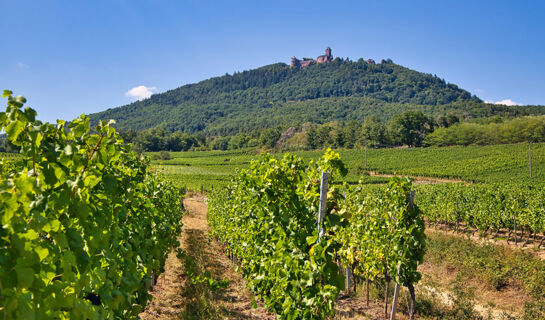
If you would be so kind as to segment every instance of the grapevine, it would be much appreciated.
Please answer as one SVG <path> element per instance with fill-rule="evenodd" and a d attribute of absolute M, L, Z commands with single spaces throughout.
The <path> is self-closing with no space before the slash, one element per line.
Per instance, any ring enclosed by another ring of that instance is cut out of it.
<path fill-rule="evenodd" d="M 249 168 L 234 176 L 228 187 L 212 196 L 209 206 L 208 220 L 214 235 L 226 244 L 236 258 L 243 275 L 249 282 L 249 288 L 261 297 L 269 309 L 277 314 L 283 319 L 324 319 L 333 314 L 335 300 L 343 286 L 343 278 L 335 261 L 336 251 L 340 248 L 333 235 L 341 224 L 341 217 L 335 213 L 335 199 L 336 189 L 332 188 L 328 204 L 328 211 L 324 223 L 325 230 L 330 230 L 318 241 L 317 220 L 320 178 L 320 171 L 329 171 L 333 178 L 346 171 L 338 155 L 329 151 L 316 163 L 305 164 L 300 158 L 287 154 L 280 161 L 269 155 L 265 155 L 250 164 Z"/>
<path fill-rule="evenodd" d="M 414 203 L 411 181 L 407 179 L 393 178 L 386 187 L 379 187 L 357 186 L 349 191 L 346 201 L 346 211 L 350 213 L 349 225 L 339 233 L 338 238 L 342 245 L 340 255 L 344 264 L 352 268 L 355 274 L 370 281 L 386 281 L 385 312 L 387 317 L 388 287 L 391 278 L 397 283 L 408 287 L 412 298 L 411 315 L 414 315 L 414 284 L 420 280 L 421 276 L 416 267 L 423 262 L 425 247 L 424 221 L 423 215 L 418 206 Z"/>
<path fill-rule="evenodd" d="M 458 225 L 463 222 L 466 228 L 470 227 L 475 228 L 485 235 L 490 234 L 497 235 L 501 229 L 513 230 L 516 222 L 518 229 L 528 231 L 528 239 L 532 233 L 534 237 L 539 233 L 543 234 L 545 230 L 545 190 L 541 187 L 534 185 L 523 185 L 519 184 L 509 185 L 489 184 L 485 185 L 481 184 L 466 185 L 460 184 L 425 185 L 419 188 L 419 202 L 427 218 L 430 223 L 449 225 L 454 226 L 455 230 L 459 231 Z"/>
<path fill-rule="evenodd" d="M 14 97 L 7 89 L 2 95 L 8 99 L 6 111 L 0 113 L 0 129 L 5 131 L 10 142 L 20 148 L 20 155 L 7 166 L 2 165 L 0 180 L 0 214 L 2 222 L 0 229 L 0 318 L 7 319 L 59 318 L 64 319 L 91 319 L 136 318 L 146 304 L 153 274 L 162 271 L 166 256 L 177 242 L 181 227 L 182 210 L 179 204 L 182 193 L 162 178 L 150 172 L 147 162 L 132 152 L 108 123 L 102 122 L 96 127 L 96 134 L 91 133 L 88 117 L 82 116 L 67 124 L 59 119 L 55 125 L 36 120 L 36 112 L 30 108 L 21 109 L 26 101 L 23 97 Z"/>

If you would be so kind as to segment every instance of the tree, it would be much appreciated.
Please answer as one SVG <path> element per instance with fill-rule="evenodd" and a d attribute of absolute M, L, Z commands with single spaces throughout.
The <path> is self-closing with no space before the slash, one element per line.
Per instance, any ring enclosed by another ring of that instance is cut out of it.
<path fill-rule="evenodd" d="M 383 146 L 386 142 L 386 125 L 375 115 L 373 115 L 367 118 L 366 118 L 362 126 L 362 134 L 361 136 L 362 144 L 367 146 L 374 147 Z"/>
<path fill-rule="evenodd" d="M 172 151 L 187 151 L 191 148 L 199 145 L 199 144 L 195 137 L 187 133 L 183 133 L 178 131 L 173 133 L 167 138 L 166 149 Z"/>
<path fill-rule="evenodd" d="M 331 145 L 332 141 L 330 134 L 331 129 L 332 128 L 327 125 L 321 125 L 323 126 L 319 126 L 316 132 L 317 133 L 318 147 L 329 146 Z"/>
<path fill-rule="evenodd" d="M 417 147 L 421 145 L 422 141 L 428 133 L 433 132 L 433 121 L 420 111 L 408 111 L 394 116 L 390 122 L 389 131 L 391 137 L 394 143 L 399 144 L 405 144 L 411 147 Z"/>
<path fill-rule="evenodd" d="M 167 138 L 167 149 L 173 151 L 180 151 L 184 150 L 186 146 L 185 141 L 183 141 L 182 133 L 178 131 L 173 133 Z"/>
<path fill-rule="evenodd" d="M 153 128 L 141 131 L 138 135 L 135 140 L 136 144 L 139 144 L 144 150 L 149 151 L 156 151 L 165 150 L 167 142 L 167 133 L 164 129 L 160 128 Z"/>
<path fill-rule="evenodd" d="M 133 143 L 135 140 L 138 134 L 139 133 L 135 130 L 131 128 L 127 130 L 118 130 L 119 135 L 121 136 L 125 143 Z"/>
<path fill-rule="evenodd" d="M 334 139 L 334 143 L 335 147 L 340 148 L 345 146 L 346 138 L 344 130 L 341 128 L 337 128 L 335 131 Z"/>
<path fill-rule="evenodd" d="M 17 152 L 17 147 L 12 144 L 7 138 L 5 134 L 0 134 L 0 152 L 4 152 L 13 153 Z"/>
<path fill-rule="evenodd" d="M 357 137 L 361 136 L 360 135 L 361 128 L 360 124 L 356 121 L 349 121 L 341 126 L 343 127 L 338 129 L 343 131 L 343 135 L 344 141 L 343 146 L 346 148 L 353 148 L 356 143 Z"/>
<path fill-rule="evenodd" d="M 268 128 L 261 132 L 260 138 L 260 142 L 262 146 L 264 146 L 268 148 L 273 148 L 275 147 L 277 142 L 281 135 L 280 130 L 277 128 Z"/>
<path fill-rule="evenodd" d="M 206 136 L 203 132 L 199 132 L 193 135 L 193 136 L 196 140 L 198 145 L 201 146 L 205 146 L 206 144 Z"/>
<path fill-rule="evenodd" d="M 316 149 L 318 146 L 318 138 L 316 130 L 314 125 L 310 125 L 310 127 L 306 135 L 306 144 L 305 144 L 307 149 Z"/>
<path fill-rule="evenodd" d="M 227 137 L 217 137 L 211 142 L 211 146 L 213 150 L 227 150 L 229 142 L 229 138 Z"/>
<path fill-rule="evenodd" d="M 228 144 L 228 149 L 232 150 L 247 147 L 247 144 L 249 140 L 249 137 L 242 133 L 238 133 L 230 138 Z"/>
<path fill-rule="evenodd" d="M 440 116 L 437 121 L 437 123 L 439 126 L 447 128 L 456 123 L 460 122 L 460 120 L 458 116 L 453 112 L 449 112 L 448 114 Z"/>

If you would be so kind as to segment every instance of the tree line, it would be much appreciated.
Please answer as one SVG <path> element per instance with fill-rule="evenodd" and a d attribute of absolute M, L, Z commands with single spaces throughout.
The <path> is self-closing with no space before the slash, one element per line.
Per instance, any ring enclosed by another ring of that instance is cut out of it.
<path fill-rule="evenodd" d="M 268 128 L 257 128 L 241 130 L 232 134 L 220 135 L 212 135 L 201 132 L 191 134 L 179 131 L 171 132 L 164 128 L 157 127 L 139 131 L 132 129 L 118 131 L 125 141 L 133 144 L 136 151 L 145 152 L 152 151 L 229 150 L 248 148 L 261 148 L 278 151 L 295 150 L 310 150 L 330 147 L 348 149 L 366 147 L 375 148 L 400 146 L 419 147 L 459 145 L 484 145 L 529 142 L 545 142 L 545 116 L 527 116 L 512 118 L 497 116 L 473 119 L 467 119 L 467 115 L 450 112 L 437 117 L 427 115 L 420 111 L 410 110 L 393 116 L 388 122 L 375 115 L 368 116 L 362 121 L 334 121 L 322 124 L 310 123 L 294 126 L 295 135 L 282 138 L 282 134 L 290 127 L 285 125 L 278 125 Z M 0 152 L 15 152 L 16 148 L 11 145 L 4 135 L 0 135 Z"/>
<path fill-rule="evenodd" d="M 475 119 L 468 119 L 451 111 L 435 118 L 420 111 L 409 110 L 393 116 L 388 122 L 373 114 L 362 121 L 335 121 L 322 124 L 308 123 L 291 127 L 280 125 L 268 128 L 241 130 L 231 135 L 207 135 L 202 132 L 191 134 L 178 131 L 170 132 L 163 128 L 153 128 L 140 131 L 132 130 L 119 130 L 125 141 L 132 143 L 138 151 L 177 151 L 200 150 L 233 150 L 252 147 L 278 151 L 295 150 L 308 150 L 326 148 L 357 148 L 366 147 L 375 148 L 400 146 L 417 147 L 459 145 L 479 145 L 545 141 L 545 116 L 530 116 L 514 118 L 505 118 L 498 116 Z"/>

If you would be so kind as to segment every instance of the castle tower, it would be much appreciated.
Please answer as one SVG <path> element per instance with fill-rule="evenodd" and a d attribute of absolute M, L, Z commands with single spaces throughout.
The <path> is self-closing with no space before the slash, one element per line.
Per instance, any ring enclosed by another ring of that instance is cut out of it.
<path fill-rule="evenodd" d="M 325 51 L 325 55 L 331 59 L 332 59 L 331 48 L 328 46 Z"/>
<path fill-rule="evenodd" d="M 291 60 L 291 66 L 294 67 L 300 67 L 300 62 L 294 55 Z"/>

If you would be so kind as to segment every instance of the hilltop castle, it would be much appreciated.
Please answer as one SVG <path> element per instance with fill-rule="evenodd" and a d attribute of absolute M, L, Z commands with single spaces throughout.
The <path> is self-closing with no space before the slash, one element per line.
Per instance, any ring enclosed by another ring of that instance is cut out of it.
<path fill-rule="evenodd" d="M 291 66 L 293 67 L 297 67 L 304 68 L 316 63 L 327 63 L 333 60 L 333 57 L 331 53 L 331 48 L 327 47 L 325 51 L 325 55 L 318 56 L 316 60 L 312 59 L 303 59 L 302 61 L 298 59 L 294 56 L 291 61 Z"/>

